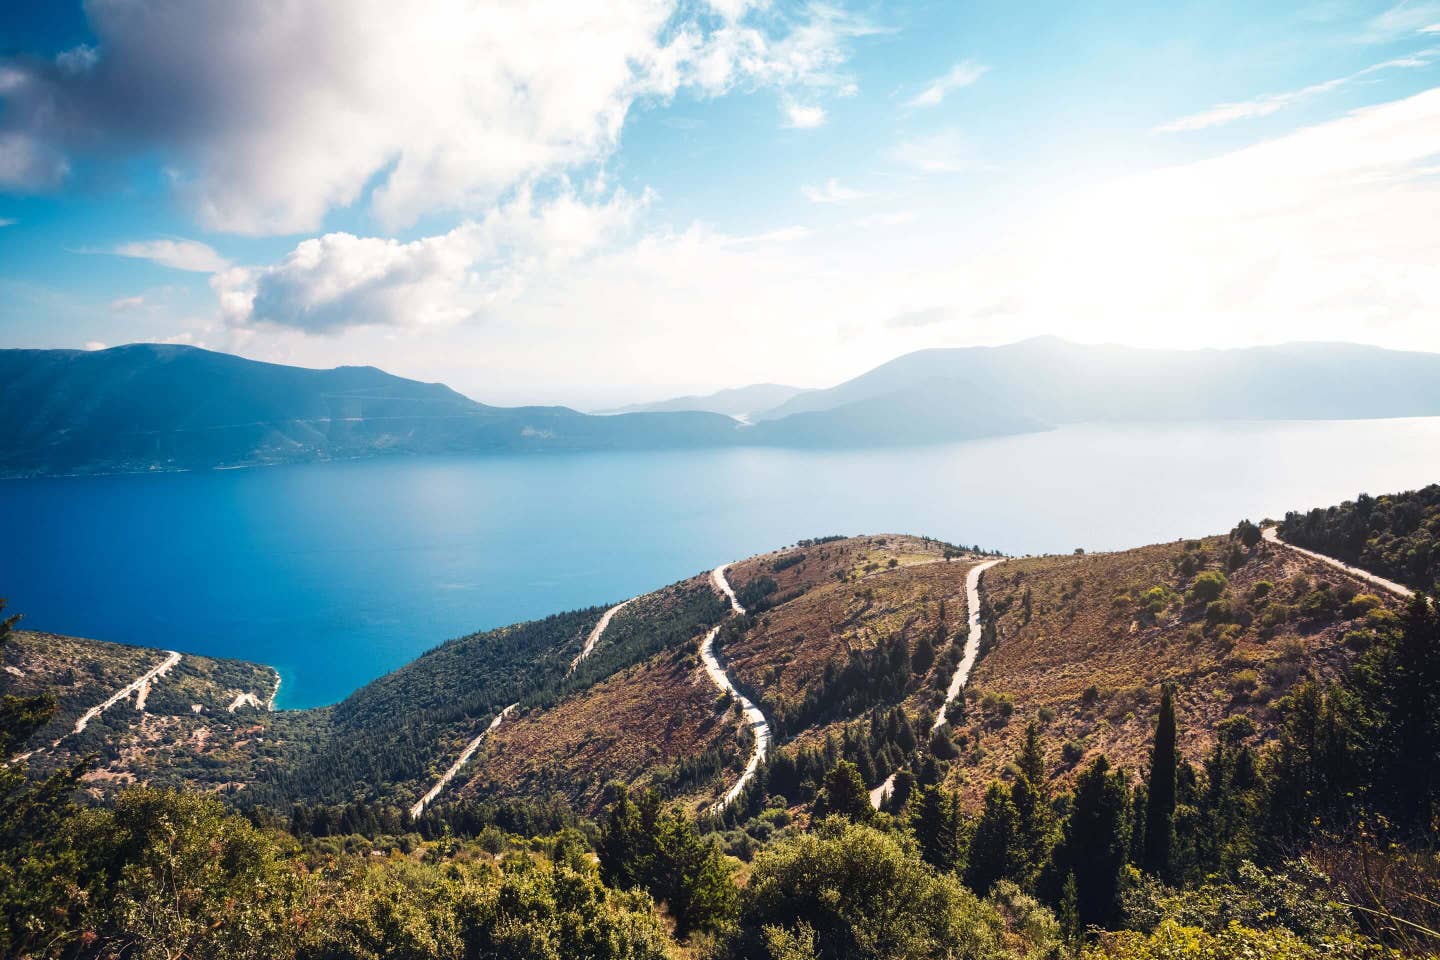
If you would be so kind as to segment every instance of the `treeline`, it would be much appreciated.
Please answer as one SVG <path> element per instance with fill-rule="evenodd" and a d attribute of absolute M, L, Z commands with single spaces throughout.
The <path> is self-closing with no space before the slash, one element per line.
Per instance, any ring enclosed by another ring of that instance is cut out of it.
<path fill-rule="evenodd" d="M 1423 592 L 1440 587 L 1440 484 L 1433 484 L 1422 489 L 1378 497 L 1363 495 L 1337 506 L 1287 513 L 1279 532 L 1288 542 L 1328 555 Z"/>

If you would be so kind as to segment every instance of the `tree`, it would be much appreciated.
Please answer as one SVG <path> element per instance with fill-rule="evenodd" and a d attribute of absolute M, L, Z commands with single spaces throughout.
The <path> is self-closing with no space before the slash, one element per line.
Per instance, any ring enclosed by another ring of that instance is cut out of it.
<path fill-rule="evenodd" d="M 1238 539 L 1247 550 L 1251 550 L 1261 542 L 1263 535 L 1260 527 L 1248 519 L 1242 519 L 1232 533 L 1232 538 Z"/>
<path fill-rule="evenodd" d="M 25 762 L 0 763 L 0 956 L 24 955 L 28 946 L 61 934 L 66 916 L 53 906 L 64 901 L 64 890 L 74 884 L 75 862 L 62 835 L 62 826 L 73 811 L 71 797 L 86 763 L 82 761 L 39 781 L 30 780 Z M 0 672 L 0 759 L 10 758 L 53 716 L 56 706 L 53 696 L 15 696 L 8 692 L 9 674 Z M 0 598 L 0 657 L 20 616 L 3 617 L 6 601 Z"/>
<path fill-rule="evenodd" d="M 967 885 L 981 895 L 987 894 L 995 883 L 1001 879 L 1013 877 L 1018 869 L 1023 868 L 1024 854 L 1020 831 L 1020 817 L 1010 794 L 1000 782 L 993 782 L 987 790 L 983 810 L 970 845 L 969 860 L 965 877 Z"/>
<path fill-rule="evenodd" d="M 1025 740 L 1016 759 L 1018 774 L 1011 787 L 1011 800 L 1016 812 L 1017 847 L 1015 853 L 1017 860 L 1007 874 L 1024 888 L 1032 888 L 1042 868 L 1048 860 L 1053 841 L 1054 821 L 1045 774 L 1043 751 L 1037 722 L 1031 721 L 1027 727 Z"/>
<path fill-rule="evenodd" d="M 1176 718 L 1173 701 L 1173 687 L 1167 683 L 1163 689 L 1152 752 L 1147 789 L 1142 867 L 1147 872 L 1166 879 L 1170 878 L 1175 815 L 1178 765 Z"/>
<path fill-rule="evenodd" d="M 1053 866 L 1055 877 L 1075 874 L 1077 885 L 1077 911 L 1082 924 L 1112 925 L 1119 917 L 1119 901 L 1131 828 L 1130 793 L 1123 773 L 1111 771 L 1108 760 L 1101 754 L 1076 778 L 1070 814 L 1066 822 L 1061 843 L 1056 848 Z"/>
<path fill-rule="evenodd" d="M 839 815 L 854 822 L 867 822 L 874 813 L 865 784 L 858 767 L 849 761 L 840 760 L 826 775 L 822 789 L 815 802 L 814 811 L 815 816 Z"/>
<path fill-rule="evenodd" d="M 961 823 L 957 795 L 937 785 L 929 785 L 920 789 L 914 799 L 911 827 L 920 849 L 922 859 L 936 869 L 948 871 L 958 868 L 961 856 Z"/>
<path fill-rule="evenodd" d="M 633 801 L 626 787 L 618 785 L 616 798 L 607 810 L 601 829 L 599 856 L 601 876 L 614 887 L 641 887 L 668 904 L 677 924 L 677 934 L 684 936 L 694 929 L 720 933 L 734 920 L 735 892 L 729 867 L 713 841 L 702 838 L 690 820 L 663 810 L 658 793 L 652 790 L 639 791 Z"/>
<path fill-rule="evenodd" d="M 805 924 L 813 933 L 813 956 L 822 960 L 863 957 L 872 960 L 927 960 L 935 957 L 998 958 L 1002 955 L 1004 923 L 993 907 L 980 901 L 954 877 L 937 873 L 920 860 L 913 847 L 898 836 L 833 817 L 819 822 L 811 832 L 779 841 L 758 855 L 742 898 L 741 920 L 750 941 L 740 945 L 743 957 L 767 957 L 759 931 L 774 928 L 801 933 Z"/>

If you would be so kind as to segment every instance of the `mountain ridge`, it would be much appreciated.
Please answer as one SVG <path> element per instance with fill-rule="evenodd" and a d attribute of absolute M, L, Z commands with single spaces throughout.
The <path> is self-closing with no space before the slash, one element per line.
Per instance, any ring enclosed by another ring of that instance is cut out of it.
<path fill-rule="evenodd" d="M 848 448 L 961 441 L 1038 431 L 1080 422 L 1156 422 L 1241 419 L 1352 419 L 1440 415 L 1440 355 L 1334 343 L 1299 343 L 1235 350 L 1171 351 L 1072 343 L 1049 336 L 996 347 L 939 348 L 903 355 L 831 388 L 799 392 L 745 424 L 722 412 L 669 410 L 593 415 L 562 406 L 498 407 L 475 401 L 442 384 L 409 380 L 368 365 L 315 369 L 268 363 L 182 345 L 134 344 L 97 351 L 0 349 L 0 477 L 201 469 L 411 454 L 683 449 L 746 446 Z"/>

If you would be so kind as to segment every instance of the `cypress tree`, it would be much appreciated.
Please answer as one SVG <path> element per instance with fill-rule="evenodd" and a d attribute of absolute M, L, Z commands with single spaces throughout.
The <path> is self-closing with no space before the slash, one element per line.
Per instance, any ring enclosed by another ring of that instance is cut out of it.
<path fill-rule="evenodd" d="M 1176 720 L 1173 702 L 1173 688 L 1167 684 L 1163 691 L 1152 752 L 1148 784 L 1142 868 L 1147 872 L 1160 877 L 1168 876 L 1171 866 L 1176 802 L 1178 757 L 1176 745 Z"/>

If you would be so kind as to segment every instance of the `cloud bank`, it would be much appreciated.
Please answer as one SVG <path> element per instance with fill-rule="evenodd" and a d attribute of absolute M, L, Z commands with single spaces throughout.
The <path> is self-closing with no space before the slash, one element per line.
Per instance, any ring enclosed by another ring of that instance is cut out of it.
<path fill-rule="evenodd" d="M 619 0 L 579 5 L 563 0 L 476 4 L 467 0 L 321 0 L 300 4 L 252 4 L 221 0 L 90 0 L 85 9 L 98 42 L 47 60 L 19 56 L 0 61 L 0 187 L 28 190 L 54 188 L 69 176 L 71 154 L 164 151 L 173 162 L 177 183 L 204 228 L 243 234 L 279 234 L 316 230 L 327 212 L 368 197 L 372 214 L 385 226 L 398 229 L 436 211 L 479 212 L 537 180 L 602 160 L 614 150 L 629 110 L 643 99 L 669 97 L 683 87 L 711 97 L 738 87 L 840 93 L 854 84 L 843 72 L 850 39 L 874 31 L 867 22 L 818 3 L 790 17 L 736 0 L 701 9 L 677 0 Z M 803 126 L 823 121 L 823 109 L 812 104 L 790 118 Z"/>

